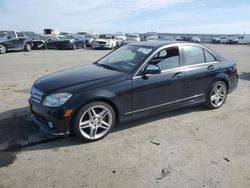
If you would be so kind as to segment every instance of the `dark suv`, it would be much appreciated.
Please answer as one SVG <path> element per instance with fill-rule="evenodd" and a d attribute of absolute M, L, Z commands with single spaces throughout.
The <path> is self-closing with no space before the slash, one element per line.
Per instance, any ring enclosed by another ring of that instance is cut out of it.
<path fill-rule="evenodd" d="M 23 32 L 13 31 L 0 31 L 0 54 L 3 54 L 7 52 L 7 51 L 14 50 L 20 50 L 31 51 L 33 43 L 32 44 L 32 39 L 29 39 Z"/>

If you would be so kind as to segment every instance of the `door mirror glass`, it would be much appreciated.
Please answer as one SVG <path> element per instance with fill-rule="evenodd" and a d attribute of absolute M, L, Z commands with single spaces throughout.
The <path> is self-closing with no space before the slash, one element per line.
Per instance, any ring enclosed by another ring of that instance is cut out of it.
<path fill-rule="evenodd" d="M 154 64 L 148 64 L 145 68 L 143 72 L 144 75 L 149 74 L 160 74 L 161 72 L 161 70 L 159 66 Z"/>

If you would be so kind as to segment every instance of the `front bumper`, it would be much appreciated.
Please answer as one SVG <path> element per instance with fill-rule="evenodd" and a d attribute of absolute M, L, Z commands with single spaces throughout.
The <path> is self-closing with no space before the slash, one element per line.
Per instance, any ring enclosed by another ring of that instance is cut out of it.
<path fill-rule="evenodd" d="M 111 49 L 112 48 L 111 44 L 94 44 L 94 48 L 98 48 L 107 49 Z"/>
<path fill-rule="evenodd" d="M 65 136 L 70 134 L 70 126 L 71 118 L 67 118 L 63 117 L 64 113 L 66 110 L 61 107 L 57 107 L 49 108 L 51 107 L 46 107 L 31 100 L 29 100 L 29 104 L 31 117 L 34 122 L 38 125 L 41 131 L 57 136 Z M 48 126 L 52 124 L 54 126 Z"/>

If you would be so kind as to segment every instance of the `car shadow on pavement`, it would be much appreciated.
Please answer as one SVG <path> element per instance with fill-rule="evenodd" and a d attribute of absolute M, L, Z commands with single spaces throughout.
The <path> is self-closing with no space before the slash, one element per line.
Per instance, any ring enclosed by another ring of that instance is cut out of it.
<path fill-rule="evenodd" d="M 62 137 L 52 136 L 44 133 L 39 130 L 38 126 L 34 124 L 29 116 L 29 111 L 27 107 L 26 108 L 22 108 L 0 113 L 0 168 L 9 165 L 13 163 L 16 157 L 17 153 L 24 149 L 26 150 L 24 151 L 42 150 L 73 146 L 74 145 L 87 144 L 91 143 L 85 143 L 74 135 L 67 137 Z M 121 124 L 115 127 L 111 133 L 111 134 L 117 132 L 127 129 L 131 128 L 155 121 L 162 119 L 178 116 L 184 114 L 191 113 L 197 111 L 204 111 L 208 109 L 201 105 L 199 106 L 194 106 L 175 110 L 166 112 L 160 114 L 126 123 Z M 37 147 L 31 147 L 35 145 Z M 57 140 L 61 140 L 57 142 Z"/>
<path fill-rule="evenodd" d="M 0 151 L 13 151 L 18 150 L 39 144 L 51 142 L 59 139 L 63 139 L 67 142 L 62 142 L 57 146 L 54 145 L 50 147 L 61 147 L 79 144 L 85 144 L 81 140 L 77 139 L 74 135 L 65 138 L 65 137 L 52 136 L 47 134 L 40 131 L 37 125 L 33 123 L 29 115 L 28 107 L 9 111 L 0 114 Z M 201 105 L 199 106 L 194 106 L 175 110 L 166 112 L 142 119 L 135 120 L 130 122 L 120 124 L 120 125 L 115 127 L 111 133 L 111 134 L 126 129 L 131 128 L 155 121 L 188 113 L 191 113 L 195 111 L 200 111 L 207 110 L 207 108 Z M 48 149 L 47 147 L 43 149 Z M 42 149 L 41 147 L 38 148 Z"/>
<path fill-rule="evenodd" d="M 240 75 L 239 73 L 239 77 L 240 79 L 250 81 L 250 73 L 244 72 L 243 71 Z"/>

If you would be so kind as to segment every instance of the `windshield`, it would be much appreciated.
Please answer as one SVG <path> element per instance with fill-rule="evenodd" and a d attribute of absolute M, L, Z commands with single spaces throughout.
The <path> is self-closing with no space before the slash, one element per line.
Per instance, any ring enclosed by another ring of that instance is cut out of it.
<path fill-rule="evenodd" d="M 114 37 L 113 36 L 108 34 L 109 35 L 101 35 L 100 34 L 99 39 L 113 39 Z"/>
<path fill-rule="evenodd" d="M 97 62 L 96 64 L 105 68 L 122 72 L 129 73 L 135 70 L 135 68 L 139 66 L 148 56 L 150 52 L 151 52 L 153 48 L 148 47 L 136 46 L 124 46 L 120 48 L 109 54 Z"/>
<path fill-rule="evenodd" d="M 6 37 L 9 32 L 7 31 L 0 31 L 0 39 L 2 37 Z"/>
<path fill-rule="evenodd" d="M 137 35 L 128 35 L 128 38 L 139 38 L 139 36 Z"/>
<path fill-rule="evenodd" d="M 92 36 L 88 34 L 84 35 L 86 38 L 92 38 Z"/>
<path fill-rule="evenodd" d="M 114 34 L 114 36 L 119 37 L 123 37 L 125 35 L 121 34 Z"/>

